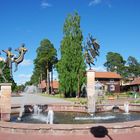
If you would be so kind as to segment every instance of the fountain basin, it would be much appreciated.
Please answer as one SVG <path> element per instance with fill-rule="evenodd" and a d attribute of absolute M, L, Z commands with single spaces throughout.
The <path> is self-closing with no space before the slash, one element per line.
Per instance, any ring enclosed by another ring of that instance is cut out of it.
<path fill-rule="evenodd" d="M 23 123 L 5 122 L 0 122 L 0 130 L 1 132 L 20 133 L 30 133 L 37 134 L 54 135 L 71 135 L 69 134 L 76 135 L 82 135 L 89 134 L 90 136 L 91 132 L 90 131 L 93 126 L 95 127 L 98 126 L 105 126 L 110 134 L 124 134 L 131 133 L 140 132 L 140 121 L 138 120 L 136 121 L 123 122 L 109 123 L 96 123 L 87 124 L 89 123 L 83 124 L 43 124 L 37 124 Z M 50 106 L 55 108 L 52 108 L 57 110 L 61 108 L 61 111 L 68 110 L 68 107 L 70 112 L 70 108 L 73 108 L 74 110 L 74 105 L 73 107 L 70 105 L 54 105 L 50 104 L 52 105 L 48 105 L 48 107 Z M 133 111 L 139 111 L 140 106 L 138 105 L 130 105 L 130 110 Z M 76 106 L 76 108 L 82 112 L 85 112 L 83 111 L 87 109 L 86 108 L 82 106 Z M 106 108 L 107 110 L 112 108 L 114 106 L 109 105 L 105 106 L 100 106 L 105 109 Z M 18 106 L 14 106 L 12 110 L 14 114 L 19 108 Z M 123 105 L 119 105 L 119 107 L 122 111 L 123 109 Z M 77 111 L 76 109 L 75 111 Z"/>
<path fill-rule="evenodd" d="M 4 122 L 0 122 L 0 131 L 2 132 L 19 133 L 27 134 L 29 133 L 36 134 L 55 135 L 89 135 L 91 134 L 90 131 L 93 126 L 95 127 L 98 126 L 105 126 L 109 133 L 110 134 L 124 134 L 131 133 L 140 132 L 140 121 L 133 121 L 131 122 L 118 123 L 104 124 L 105 123 L 99 124 L 75 124 L 77 125 L 71 124 L 54 124 L 50 125 L 44 124 L 32 124 L 18 123 Z"/>
<path fill-rule="evenodd" d="M 54 118 L 53 123 L 56 124 L 89 124 L 106 123 L 124 122 L 139 120 L 140 120 L 140 113 L 136 112 L 125 113 L 123 112 L 104 112 L 96 113 L 92 115 L 88 114 L 89 113 L 73 112 L 54 112 Z M 21 121 L 18 120 L 18 115 L 11 116 L 11 122 L 23 123 L 46 124 L 47 122 L 47 118 L 48 112 L 43 112 L 39 114 L 30 113 L 26 113 L 21 117 Z"/>

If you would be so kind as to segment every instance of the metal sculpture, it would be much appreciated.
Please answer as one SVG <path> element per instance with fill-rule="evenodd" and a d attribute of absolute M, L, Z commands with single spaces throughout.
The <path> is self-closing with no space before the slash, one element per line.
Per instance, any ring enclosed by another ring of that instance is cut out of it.
<path fill-rule="evenodd" d="M 89 66 L 90 70 L 91 68 L 91 64 L 94 65 L 95 65 L 94 62 L 94 58 L 96 61 L 96 56 L 99 56 L 99 52 L 100 46 L 97 42 L 95 38 L 91 37 L 93 36 L 89 34 L 89 39 L 87 39 L 87 43 L 84 47 L 85 52 L 84 55 L 86 62 Z"/>
<path fill-rule="evenodd" d="M 3 71 L 0 67 L 0 75 L 4 80 L 6 83 L 7 81 L 3 73 Z"/>
<path fill-rule="evenodd" d="M 16 72 L 18 69 L 18 65 L 23 61 L 25 53 L 27 52 L 27 48 L 25 48 L 25 44 L 22 44 L 21 47 L 20 47 L 14 50 L 17 51 L 18 51 L 19 54 L 17 58 L 16 56 L 13 60 L 13 61 L 15 64 L 15 68 L 14 72 Z"/>
<path fill-rule="evenodd" d="M 10 47 L 6 50 L 1 50 L 6 54 L 6 58 L 5 61 L 3 60 L 2 59 L 0 60 L 4 62 L 4 64 L 2 68 L 0 68 L 0 76 L 5 80 L 3 81 L 7 82 L 7 80 L 4 75 L 4 71 L 6 67 L 9 68 L 10 72 L 10 76 L 11 80 L 13 76 L 12 73 L 12 64 L 15 63 L 15 68 L 14 72 L 17 71 L 18 67 L 18 63 L 19 64 L 24 60 L 24 56 L 27 51 L 27 47 L 26 49 L 24 44 L 22 44 L 21 47 L 18 48 L 14 51 L 18 51 L 19 55 L 18 53 L 18 57 L 14 57 L 16 56 L 11 52 L 12 50 L 12 48 Z M 0 54 L 1 56 L 1 51 Z"/>
<path fill-rule="evenodd" d="M 4 65 L 2 69 L 2 71 L 6 68 L 4 67 L 8 67 L 10 70 L 10 77 L 12 77 L 12 59 L 14 55 L 15 54 L 12 54 L 11 50 L 13 49 L 10 47 L 9 46 L 8 50 L 2 50 L 5 54 L 6 52 L 6 59 Z"/>

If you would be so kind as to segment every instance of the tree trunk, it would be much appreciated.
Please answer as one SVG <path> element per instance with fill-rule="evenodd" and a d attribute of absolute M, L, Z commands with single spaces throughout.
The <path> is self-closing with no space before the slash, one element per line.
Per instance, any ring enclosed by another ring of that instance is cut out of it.
<path fill-rule="evenodd" d="M 51 95 L 53 91 L 53 69 L 52 67 L 51 76 Z"/>
<path fill-rule="evenodd" d="M 40 79 L 39 84 L 41 85 L 41 94 L 43 91 L 41 83 L 42 85 L 42 72 L 40 75 Z"/>
<path fill-rule="evenodd" d="M 51 94 L 49 93 L 51 93 L 50 90 L 50 73 L 48 67 L 47 69 L 47 93 Z"/>
<path fill-rule="evenodd" d="M 80 95 L 80 82 L 79 73 L 78 75 L 78 84 L 76 85 L 78 85 L 77 89 L 78 87 L 77 92 L 77 96 L 79 99 Z"/>

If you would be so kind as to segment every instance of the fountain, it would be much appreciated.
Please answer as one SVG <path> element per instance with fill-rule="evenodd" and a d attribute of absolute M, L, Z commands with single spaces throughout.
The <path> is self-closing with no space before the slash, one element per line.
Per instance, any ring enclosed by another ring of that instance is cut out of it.
<path fill-rule="evenodd" d="M 38 93 L 38 88 L 34 85 L 29 85 L 31 86 L 26 86 L 24 92 L 27 93 L 31 94 L 34 93 L 32 94 Z"/>
<path fill-rule="evenodd" d="M 48 111 L 47 119 L 46 123 L 49 124 L 53 124 L 54 118 L 54 113 L 52 109 L 50 108 Z"/>
<path fill-rule="evenodd" d="M 75 111 L 77 111 L 73 114 L 73 112 L 67 112 L 69 113 L 65 112 L 68 111 L 68 105 L 64 104 L 59 108 L 58 107 L 60 106 L 55 104 L 54 106 L 51 104 L 44 105 L 36 104 L 32 105 L 32 103 L 29 107 L 30 113 L 27 113 L 26 115 L 25 110 L 27 109 L 24 109 L 24 113 L 19 113 L 22 114 L 21 121 L 17 121 L 18 123 L 22 123 L 22 128 L 20 128 L 20 125 L 17 124 L 16 129 L 16 131 L 12 126 L 11 131 L 16 133 L 19 127 L 19 131 L 24 133 L 24 130 L 25 132 L 27 126 L 31 126 L 30 128 L 33 128 L 30 130 L 29 128 L 27 129 L 26 133 L 28 133 L 27 131 L 30 131 L 34 132 L 38 134 L 43 133 L 55 134 L 60 132 L 61 133 L 67 134 L 71 133 L 72 135 L 76 130 L 76 134 L 81 134 L 82 132 L 86 133 L 88 132 L 90 127 L 93 126 L 93 122 L 95 126 L 100 123 L 105 123 L 106 127 L 109 128 L 112 126 L 113 131 L 117 130 L 118 132 L 121 126 L 122 129 L 123 127 L 120 122 L 119 129 L 115 128 L 115 125 L 108 125 L 107 123 L 112 123 L 114 122 L 118 124 L 118 122 L 133 121 L 134 119 L 138 120 L 140 118 L 139 113 L 134 113 L 126 115 L 120 112 L 118 113 L 119 112 L 111 113 L 113 112 L 93 113 L 95 114 L 91 113 L 93 112 L 87 113 L 85 109 L 84 113 L 79 113 L 78 110 L 74 110 L 74 106 L 70 107 L 71 111 Z M 56 124 L 63 124 L 63 130 L 58 128 L 60 126 Z M 25 97 L 26 97 L 27 93 L 24 93 Z M 64 112 L 56 112 L 58 111 L 66 111 Z M 24 107 L 26 105 L 25 101 L 24 103 Z M 28 123 L 28 125 L 23 124 L 25 123 Z M 90 115 L 89 117 L 89 114 L 93 114 L 92 116 Z M 49 124 L 55 124 L 53 125 L 47 125 Z M 77 126 L 73 124 L 78 124 Z M 39 125 L 35 124 L 38 123 L 39 123 Z M 29 120 L 30 118 L 30 122 Z"/>
<path fill-rule="evenodd" d="M 114 105 L 112 109 L 113 112 L 119 112 L 119 108 L 118 105 Z"/>
<path fill-rule="evenodd" d="M 17 119 L 19 121 L 21 121 L 21 119 L 23 115 L 25 110 L 24 109 L 24 105 L 22 104 L 20 108 L 19 115 Z"/>
<path fill-rule="evenodd" d="M 92 126 L 96 123 L 100 123 L 100 120 L 104 120 L 101 123 L 108 123 L 109 121 L 114 122 L 118 121 L 119 118 L 126 118 L 126 115 L 121 114 L 125 117 L 119 116 L 118 115 L 117 113 L 113 114 L 108 114 L 108 112 L 103 113 L 96 113 L 95 115 L 96 109 L 96 103 L 97 97 L 95 89 L 95 72 L 91 69 L 87 71 L 87 89 L 88 103 L 88 107 L 87 111 L 90 113 L 79 114 L 77 110 L 73 110 L 74 106 L 71 107 L 71 111 L 75 111 L 76 115 L 71 114 L 72 118 L 68 125 L 64 125 L 64 123 L 62 122 L 57 122 L 57 123 L 63 124 L 63 128 L 59 128 L 59 125 L 46 125 L 49 124 L 55 124 L 55 118 L 59 116 L 61 120 L 68 119 L 69 114 L 66 116 L 65 112 L 60 116 L 60 111 L 57 116 L 56 109 L 54 112 L 54 108 L 48 107 L 48 113 L 45 109 L 44 112 L 41 107 L 37 104 L 33 105 L 31 109 L 31 113 L 28 115 L 32 117 L 30 118 L 35 118 L 36 120 L 40 120 L 48 124 L 43 125 L 31 124 L 25 125 L 23 120 L 19 122 L 23 123 L 22 125 L 17 124 L 7 123 L 6 125 L 2 123 L 0 126 L 4 132 L 4 130 L 5 130 L 9 132 L 16 133 L 20 132 L 24 133 L 25 131 L 26 135 L 29 131 L 29 133 L 46 134 L 56 134 L 54 135 L 61 134 L 83 134 L 81 133 L 87 134 Z M 25 108 L 26 102 L 26 96 L 30 93 L 37 93 L 36 90 L 35 86 L 30 86 L 25 89 L 23 100 L 19 114 L 19 120 L 23 117 L 25 116 L 26 118 Z M 120 125 L 123 123 L 120 123 L 117 127 L 113 124 L 112 127 L 110 125 L 106 124 L 106 127 L 113 132 L 120 131 L 122 132 L 126 127 L 127 126 Z M 86 125 L 80 124 L 82 125 L 71 125 L 72 123 L 75 124 L 79 124 L 79 120 L 81 120 L 83 124 L 83 120 L 85 120 Z M 132 129 L 133 128 L 137 129 L 136 122 L 132 128 L 132 126 L 129 128 L 128 126 L 127 129 Z M 129 104 L 127 104 L 125 108 L 127 108 L 126 113 L 130 112 L 129 111 Z M 67 111 L 67 105 L 63 105 L 64 112 Z M 133 118 L 132 119 L 133 121 L 134 116 L 131 117 L 127 119 Z M 82 116 L 83 115 L 83 117 L 79 117 L 80 115 Z M 90 123 L 92 124 L 87 124 Z"/>
<path fill-rule="evenodd" d="M 33 93 L 37 93 L 38 91 L 36 86 L 32 85 L 30 86 L 26 86 L 23 93 L 22 100 L 19 113 L 19 117 L 17 119 L 20 121 L 25 112 L 24 106 L 26 105 L 26 101 L 28 100 L 28 95 Z M 36 105 L 34 105 L 33 109 L 36 114 L 38 114 L 36 112 L 42 111 L 38 109 L 41 109 Z"/>
<path fill-rule="evenodd" d="M 129 102 L 125 102 L 124 104 L 124 108 L 125 114 L 129 114 Z"/>

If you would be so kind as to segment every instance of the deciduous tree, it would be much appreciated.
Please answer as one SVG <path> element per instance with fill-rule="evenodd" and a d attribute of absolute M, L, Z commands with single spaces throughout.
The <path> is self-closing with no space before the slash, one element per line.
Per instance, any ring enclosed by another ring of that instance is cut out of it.
<path fill-rule="evenodd" d="M 80 88 L 83 83 L 85 79 L 84 73 L 85 71 L 85 67 L 84 60 L 82 52 L 83 49 L 82 44 L 83 37 L 82 32 L 80 28 L 80 17 L 77 12 L 72 15 L 68 15 L 65 21 L 63 29 L 64 37 L 63 35 L 63 40 L 61 41 L 61 45 L 60 49 L 61 53 L 61 58 L 58 63 L 57 68 L 59 76 L 60 85 L 60 89 L 65 95 L 66 96 L 80 96 Z"/>

